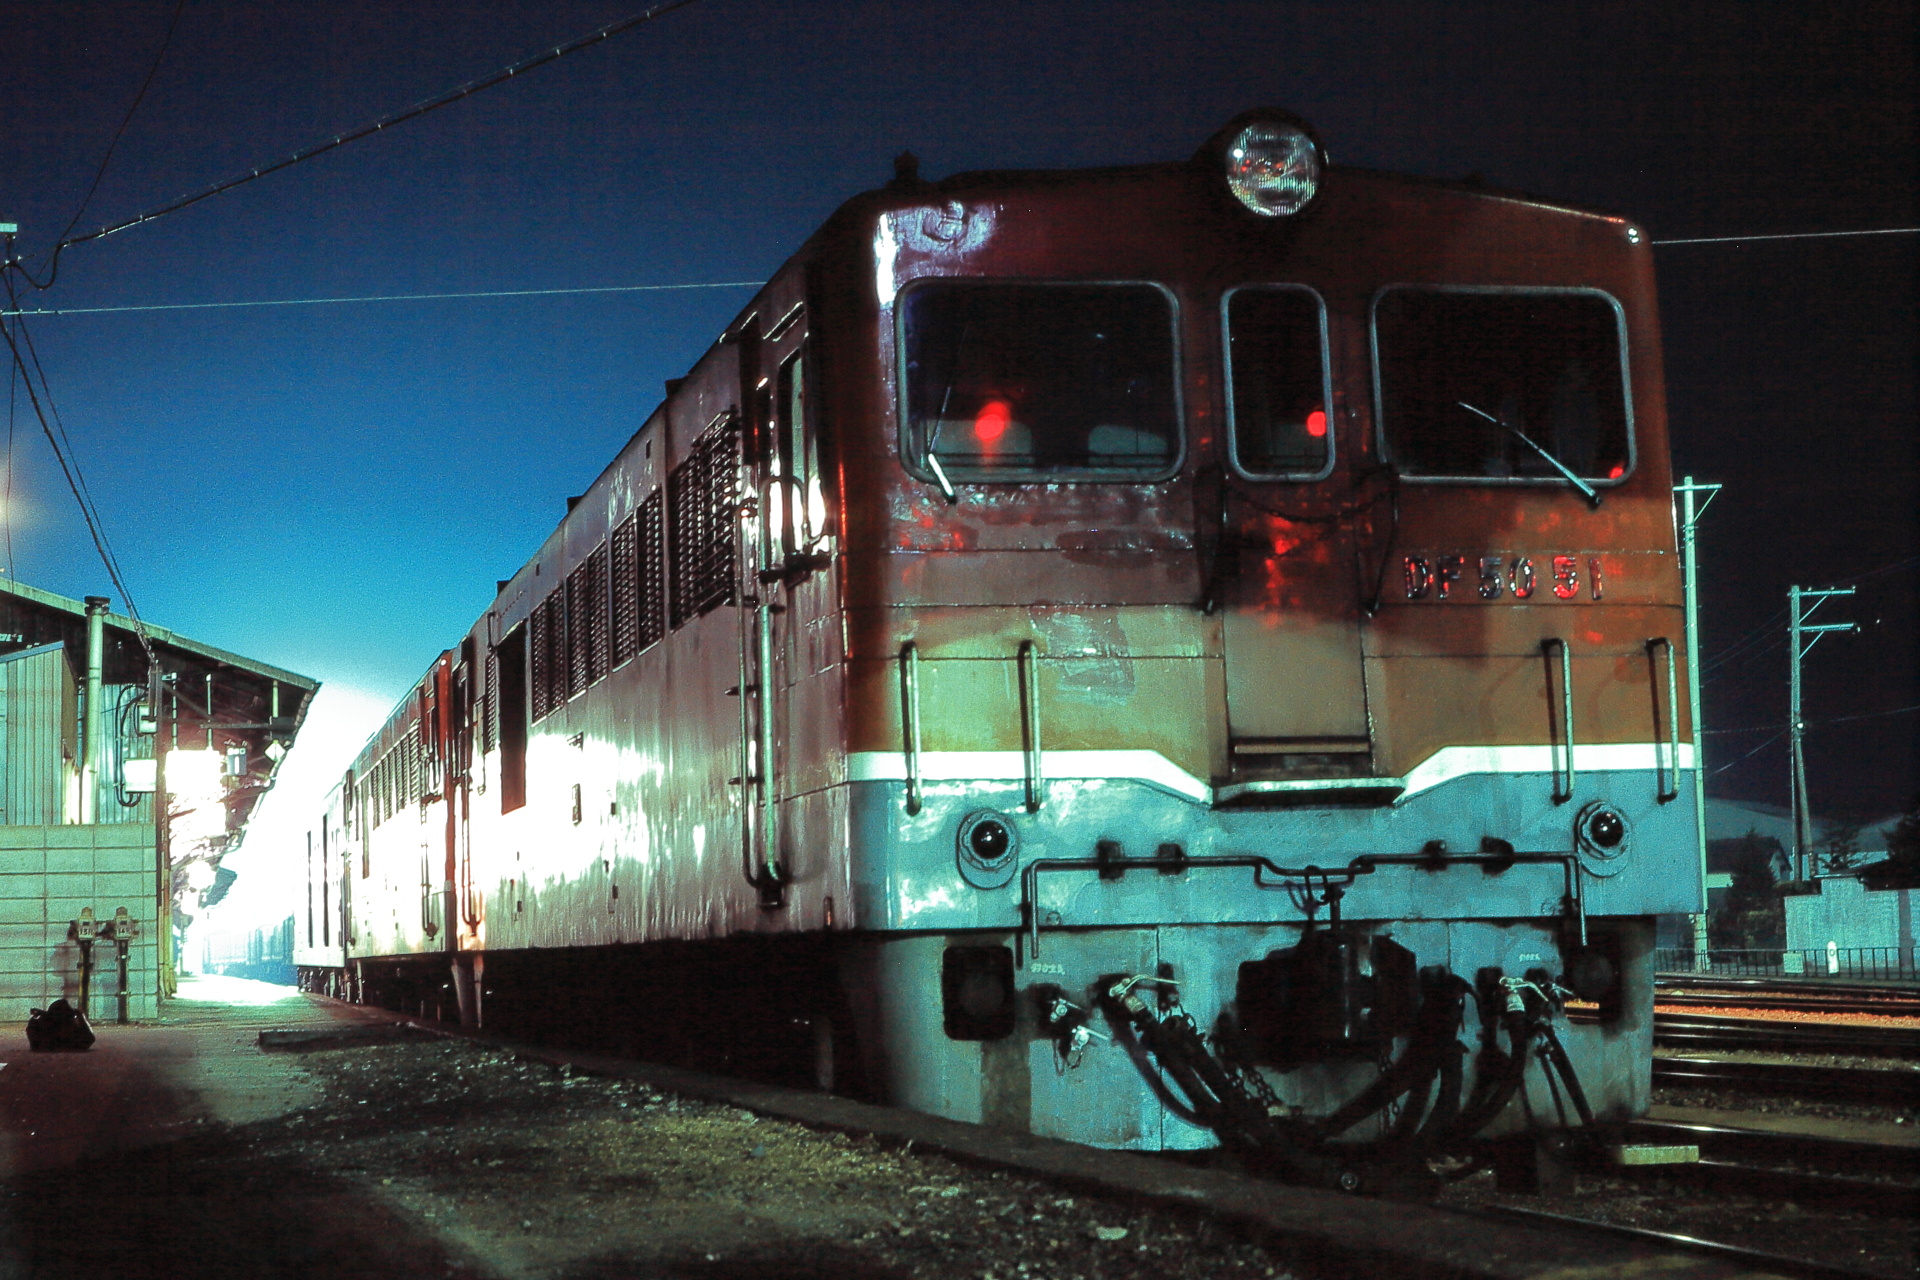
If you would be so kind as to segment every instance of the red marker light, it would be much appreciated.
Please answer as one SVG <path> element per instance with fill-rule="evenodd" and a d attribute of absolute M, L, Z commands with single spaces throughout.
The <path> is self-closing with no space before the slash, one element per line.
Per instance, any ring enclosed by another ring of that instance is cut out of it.
<path fill-rule="evenodd" d="M 1608 473 L 1608 479 L 1619 479 L 1624 473 L 1624 464 L 1615 464 Z"/>
<path fill-rule="evenodd" d="M 1325 412 L 1317 408 L 1308 414 L 1305 420 L 1305 428 L 1308 435 L 1314 438 L 1323 438 L 1327 432 L 1327 421 Z"/>
<path fill-rule="evenodd" d="M 984 444 L 993 444 L 1003 436 L 1011 423 L 1011 407 L 1005 400 L 993 399 L 986 402 L 979 410 L 974 425 L 975 435 Z"/>

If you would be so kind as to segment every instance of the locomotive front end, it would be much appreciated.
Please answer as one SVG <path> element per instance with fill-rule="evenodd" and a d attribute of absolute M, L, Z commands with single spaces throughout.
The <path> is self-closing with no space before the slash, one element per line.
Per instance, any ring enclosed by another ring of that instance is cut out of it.
<path fill-rule="evenodd" d="M 851 990 L 869 1075 L 893 1101 L 936 1113 L 1120 1148 L 1231 1147 L 1288 1175 L 1353 1187 L 1471 1139 L 1628 1119 L 1648 1105 L 1654 916 L 1700 909 L 1682 622 L 1651 263 L 1643 236 L 1624 221 L 1487 190 L 1332 167 L 1304 121 L 1266 111 L 1236 119 L 1184 166 L 900 181 L 865 202 L 820 295 L 823 312 L 856 318 L 826 339 L 843 490 Z"/>

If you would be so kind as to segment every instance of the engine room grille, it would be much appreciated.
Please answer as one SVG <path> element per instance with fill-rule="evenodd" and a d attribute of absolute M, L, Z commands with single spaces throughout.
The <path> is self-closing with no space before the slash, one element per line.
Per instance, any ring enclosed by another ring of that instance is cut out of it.
<path fill-rule="evenodd" d="M 664 495 L 657 487 L 643 502 L 639 511 L 638 546 L 638 621 L 636 652 L 643 651 L 663 638 L 667 628 L 667 594 Z"/>
<path fill-rule="evenodd" d="M 672 575 L 672 625 L 676 628 L 718 606 L 732 602 L 739 434 L 733 417 L 721 419 L 694 441 L 688 457 L 669 475 L 668 494 L 671 527 Z"/>
<path fill-rule="evenodd" d="M 638 515 L 634 514 L 622 523 L 611 536 L 609 546 L 609 571 L 612 620 L 612 644 L 611 665 L 617 667 L 635 655 L 639 649 L 639 610 Z"/>
<path fill-rule="evenodd" d="M 558 592 L 532 610 L 529 620 L 529 647 L 531 720 L 537 721 L 548 715 L 553 708 L 552 694 L 554 681 L 554 609 Z"/>
<path fill-rule="evenodd" d="M 584 562 L 568 575 L 565 586 L 565 602 L 567 643 L 565 649 L 566 676 L 559 700 L 564 701 L 585 691 L 591 681 L 591 657 L 590 586 L 588 565 Z"/>
<path fill-rule="evenodd" d="M 608 565 L 608 547 L 603 543 L 592 552 L 582 566 L 585 577 L 585 621 L 581 628 L 586 634 L 587 672 L 589 684 L 597 682 L 605 676 L 610 668 L 610 633 Z"/>

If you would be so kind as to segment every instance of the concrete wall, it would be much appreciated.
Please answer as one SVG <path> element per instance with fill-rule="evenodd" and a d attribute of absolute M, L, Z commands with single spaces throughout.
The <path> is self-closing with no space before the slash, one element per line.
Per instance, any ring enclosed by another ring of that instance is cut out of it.
<path fill-rule="evenodd" d="M 1824 949 L 1830 941 L 1841 948 L 1900 947 L 1910 950 L 1914 945 L 1914 890 L 1868 890 L 1857 880 L 1847 876 L 1819 880 L 1820 893 L 1785 897 L 1787 949 Z"/>
<path fill-rule="evenodd" d="M 78 1002 L 79 948 L 68 936 L 69 923 L 90 906 L 96 919 L 107 920 L 123 905 L 138 923 L 138 934 L 130 948 L 129 1017 L 139 1020 L 157 1016 L 157 947 L 164 935 L 157 922 L 154 829 L 146 823 L 100 825 L 0 826 L 0 1028 L 22 1029 L 32 1007 L 44 1007 L 59 997 Z M 97 942 L 89 1018 L 96 1024 L 111 1023 L 116 1016 L 118 988 L 114 945 Z"/>

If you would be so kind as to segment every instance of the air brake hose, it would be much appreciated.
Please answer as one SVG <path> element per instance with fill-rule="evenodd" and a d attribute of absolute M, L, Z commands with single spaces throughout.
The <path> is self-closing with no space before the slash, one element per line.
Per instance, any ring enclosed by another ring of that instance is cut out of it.
<path fill-rule="evenodd" d="M 1592 1126 L 1594 1122 L 1592 1110 L 1577 1077 L 1569 1056 L 1549 1024 L 1542 1027 L 1544 1046 L 1550 1063 L 1565 1085 L 1583 1126 Z"/>
<path fill-rule="evenodd" d="M 1396 1098 L 1429 1084 L 1451 1046 L 1456 1043 L 1455 1034 L 1464 997 L 1464 983 L 1455 988 L 1449 984 L 1433 983 L 1428 986 L 1406 1051 L 1365 1089 L 1316 1126 L 1319 1137 L 1332 1138 L 1388 1105 Z"/>
<path fill-rule="evenodd" d="M 1474 1096 L 1458 1115 L 1446 1134 L 1446 1141 L 1458 1141 L 1473 1137 L 1504 1110 L 1522 1084 L 1532 1043 L 1541 1025 L 1525 1012 L 1507 1014 L 1501 1020 L 1508 1030 L 1512 1052 L 1490 1072 L 1483 1070 L 1475 1085 Z M 1490 1034 L 1481 1054 L 1483 1060 L 1500 1052 Z"/>

